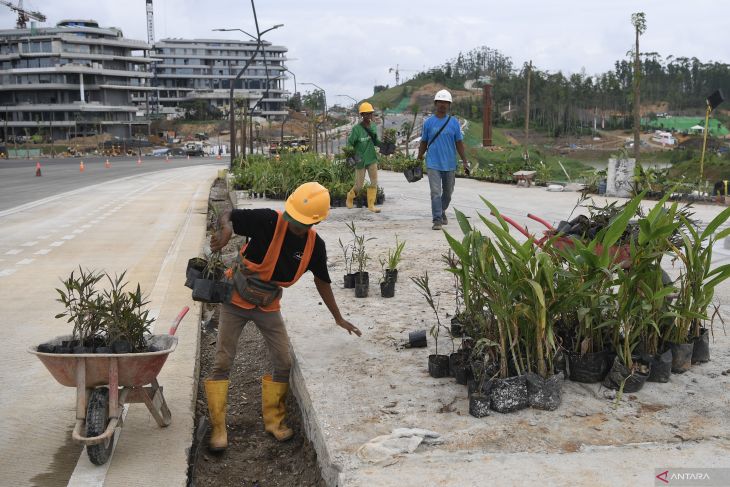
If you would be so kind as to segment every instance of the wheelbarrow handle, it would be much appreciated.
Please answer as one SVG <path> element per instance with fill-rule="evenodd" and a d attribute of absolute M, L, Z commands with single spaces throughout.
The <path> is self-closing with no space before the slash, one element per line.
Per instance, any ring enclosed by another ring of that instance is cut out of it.
<path fill-rule="evenodd" d="M 534 240 L 534 236 L 529 233 L 526 228 L 519 225 L 516 221 L 509 217 L 505 215 L 500 215 L 503 220 L 512 226 L 526 237 Z"/>
<path fill-rule="evenodd" d="M 532 219 L 540 223 L 546 227 L 550 230 L 554 230 L 554 228 L 550 223 L 543 219 L 537 216 L 530 213 L 528 213 L 527 216 Z"/>
<path fill-rule="evenodd" d="M 180 323 L 183 318 L 187 313 L 189 310 L 189 306 L 185 306 L 177 316 L 173 322 L 171 327 L 170 328 L 168 333 L 170 336 L 174 336 Z"/>

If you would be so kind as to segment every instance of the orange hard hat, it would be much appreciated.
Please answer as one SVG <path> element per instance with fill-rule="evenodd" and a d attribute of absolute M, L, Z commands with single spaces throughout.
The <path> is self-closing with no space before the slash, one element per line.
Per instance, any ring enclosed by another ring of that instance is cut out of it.
<path fill-rule="evenodd" d="M 285 204 L 285 209 L 286 213 L 299 223 L 306 225 L 310 225 L 318 223 L 322 221 L 327 217 L 330 206 L 330 198 L 329 191 L 323 186 L 317 182 L 309 182 L 301 185 L 289 196 Z"/>

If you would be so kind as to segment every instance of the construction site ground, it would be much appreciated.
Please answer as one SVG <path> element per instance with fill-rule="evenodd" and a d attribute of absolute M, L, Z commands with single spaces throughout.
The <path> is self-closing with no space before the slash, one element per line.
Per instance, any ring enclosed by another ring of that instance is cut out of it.
<path fill-rule="evenodd" d="M 301 430 L 295 419 L 296 443 L 305 431 L 314 448 L 324 481 L 328 486 L 475 486 L 490 482 L 500 485 L 519 485 L 539 479 L 541 485 L 653 485 L 655 475 L 666 468 L 730 467 L 730 427 L 726 420 L 730 399 L 730 342 L 721 324 L 715 324 L 711 361 L 672 378 L 668 384 L 648 383 L 640 392 L 617 399 L 615 393 L 598 385 L 564 381 L 562 406 L 552 412 L 529 409 L 510 414 L 493 413 L 481 420 L 468 415 L 467 389 L 450 378 L 434 379 L 427 374 L 427 355 L 435 352 L 436 342 L 430 337 L 426 349 L 402 349 L 397 346 L 412 331 L 432 328 L 436 320 L 410 278 L 428 272 L 443 323 L 455 312 L 453 280 L 440 257 L 448 250 L 443 233 L 431 230 L 430 203 L 427 179 L 409 185 L 401 174 L 381 171 L 379 178 L 387 197 L 378 215 L 363 209 L 333 208 L 328 219 L 316 228 L 327 244 L 330 273 L 336 298 L 344 315 L 364 332 L 362 337 L 351 336 L 336 326 L 318 295 L 309 274 L 285 292 L 282 311 L 287 322 L 294 361 L 291 383 L 301 411 Z M 539 232 L 543 229 L 525 216 L 531 211 L 554 223 L 569 217 L 579 197 L 577 193 L 551 193 L 542 188 L 523 188 L 459 179 L 451 206 L 464 212 L 476 225 L 479 213 L 489 215 L 479 197 L 489 198 L 501 211 Z M 355 221 L 358 232 L 369 238 L 370 297 L 359 299 L 342 286 L 343 260 L 336 241 L 350 239 L 346 224 Z M 394 299 L 380 298 L 378 258 L 394 245 L 396 235 L 406 242 Z M 431 430 L 440 436 L 435 442 L 425 442 L 410 453 L 395 453 L 384 446 L 407 443 L 411 440 L 382 441 L 399 428 Z M 252 413 L 231 416 L 231 430 L 244 443 L 249 422 L 259 423 Z M 283 207 L 283 202 L 246 198 L 243 193 L 232 193 L 238 208 Z M 695 207 L 695 216 L 706 223 L 723 208 L 711 205 Z M 730 284 L 726 283 L 716 289 L 722 315 L 727 318 Z M 451 339 L 442 333 L 437 343 L 440 353 L 451 353 Z M 715 261 L 726 262 L 730 254 L 721 244 L 715 250 Z M 461 235 L 450 209 L 448 232 Z M 246 360 L 248 342 L 241 344 L 239 361 Z M 246 371 L 247 380 L 254 381 L 259 372 Z M 287 452 L 286 447 L 270 451 Z M 677 269 L 666 269 L 675 276 Z"/>
<path fill-rule="evenodd" d="M 288 424 L 296 433 L 290 441 L 280 443 L 262 429 L 260 376 L 271 372 L 271 363 L 262 338 L 256 327 L 251 324 L 246 326 L 239 340 L 239 352 L 231 373 L 228 400 L 228 412 L 227 416 L 229 447 L 222 455 L 207 451 L 208 434 L 197 438 L 191 454 L 190 486 L 205 487 L 321 487 L 325 485 L 320 474 L 314 449 L 301 426 L 301 415 L 298 405 L 292 394 L 287 398 Z M 207 414 L 203 382 L 213 367 L 219 319 L 219 304 L 204 304 L 202 308 L 202 324 L 199 353 L 200 367 L 195 413 L 195 424 L 199 426 Z M 209 203 L 222 211 L 232 207 L 224 179 L 217 179 L 211 191 Z M 232 258 L 243 242 L 243 237 L 234 236 L 224 250 L 228 258 Z M 214 213 L 209 206 L 209 222 L 215 221 Z"/>

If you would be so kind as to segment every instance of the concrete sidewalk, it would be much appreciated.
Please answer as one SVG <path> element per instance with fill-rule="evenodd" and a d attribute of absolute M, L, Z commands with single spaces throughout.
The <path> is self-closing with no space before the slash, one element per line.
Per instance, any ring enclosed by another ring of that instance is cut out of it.
<path fill-rule="evenodd" d="M 328 219 L 316 228 L 327 244 L 333 288 L 343 314 L 364 331 L 361 338 L 349 336 L 333 322 L 308 275 L 286 292 L 282 303 L 295 359 L 292 382 L 310 439 L 314 442 L 325 481 L 331 486 L 432 486 L 521 485 L 538 482 L 542 485 L 652 485 L 658 468 L 730 467 L 730 426 L 726 421 L 730 400 L 730 378 L 720 373 L 730 367 L 730 342 L 720 328 L 716 330 L 711 362 L 695 367 L 683 375 L 673 375 L 669 384 L 648 383 L 643 390 L 616 403 L 613 394 L 599 386 L 564 382 L 562 406 L 554 413 L 529 409 L 506 415 L 495 413 L 479 420 L 468 414 L 467 390 L 452 379 L 430 379 L 425 363 L 435 344 L 430 336 L 428 349 L 398 350 L 394 344 L 415 329 L 429 329 L 436 321 L 409 278 L 427 272 L 440 303 L 442 321 L 454 311 L 452 281 L 440 258 L 448 249 L 443 233 L 432 231 L 427 179 L 408 185 L 402 175 L 381 171 L 379 178 L 387 196 L 379 216 L 362 209 L 333 209 Z M 478 222 L 477 212 L 489 215 L 479 196 L 484 195 L 504 213 L 540 232 L 542 228 L 525 217 L 531 211 L 554 223 L 569 216 L 578 198 L 578 193 L 549 193 L 543 188 L 518 188 L 458 179 L 452 205 Z M 345 222 L 355 220 L 359 231 L 377 239 L 369 243 L 370 298 L 356 299 L 351 290 L 342 289 L 343 261 L 336 241 L 349 239 Z M 371 440 L 399 428 L 424 428 L 440 434 L 440 444 L 419 446 L 413 453 L 385 456 L 374 463 L 361 447 Z M 377 257 L 394 244 L 395 234 L 407 241 L 394 298 L 382 299 L 378 291 Z M 283 207 L 283 202 L 239 199 L 239 207 Z M 694 213 L 706 222 L 722 209 L 715 206 L 699 206 Z M 727 282 L 717 290 L 721 302 L 726 305 L 729 297 Z M 448 337 L 441 336 L 438 349 L 452 348 Z M 454 219 L 446 229 L 456 236 L 461 235 Z M 728 257 L 719 252 L 718 261 Z"/>

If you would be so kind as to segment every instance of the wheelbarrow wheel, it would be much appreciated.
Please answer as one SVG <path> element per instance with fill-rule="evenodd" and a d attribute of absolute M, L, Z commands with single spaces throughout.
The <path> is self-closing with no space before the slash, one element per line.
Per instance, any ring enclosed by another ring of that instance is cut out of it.
<path fill-rule="evenodd" d="M 93 390 L 90 396 L 87 408 L 86 423 L 86 437 L 94 437 L 100 435 L 106 430 L 108 419 L 109 392 L 107 387 L 98 387 Z M 102 443 L 86 446 L 88 456 L 91 462 L 96 465 L 102 465 L 108 461 L 113 449 L 115 432 L 109 439 Z"/>

